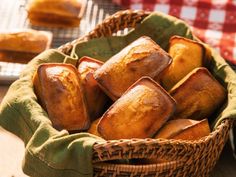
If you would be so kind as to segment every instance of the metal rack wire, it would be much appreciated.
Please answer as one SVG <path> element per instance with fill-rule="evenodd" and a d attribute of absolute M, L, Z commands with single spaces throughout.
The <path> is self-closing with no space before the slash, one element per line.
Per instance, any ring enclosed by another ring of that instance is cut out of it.
<path fill-rule="evenodd" d="M 117 11 L 121 9 L 109 0 L 87 0 L 86 9 L 84 15 L 82 19 L 79 27 L 66 29 L 60 28 L 49 28 L 36 26 L 32 26 L 28 21 L 26 8 L 27 0 L 0 0 L 0 32 L 13 30 L 18 29 L 24 29 L 29 28 L 39 30 L 51 31 L 53 34 L 52 48 L 56 48 L 85 34 L 95 27 L 95 25 L 102 21 L 103 19 Z M 10 83 L 18 78 L 20 73 L 25 65 L 23 64 L 10 63 L 4 62 L 0 62 L 0 84 Z"/>

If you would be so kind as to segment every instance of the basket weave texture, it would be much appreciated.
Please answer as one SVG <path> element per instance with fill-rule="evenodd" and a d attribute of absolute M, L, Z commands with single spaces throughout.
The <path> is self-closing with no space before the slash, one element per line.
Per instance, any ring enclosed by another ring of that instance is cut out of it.
<path fill-rule="evenodd" d="M 233 124 L 233 119 L 224 119 L 221 123 L 210 135 L 199 140 L 195 141 L 174 140 L 154 139 L 141 139 L 119 140 L 113 140 L 95 144 L 93 150 L 94 176 L 144 176 L 173 177 L 171 176 L 181 177 L 185 176 L 192 177 L 208 176 L 215 165 L 228 138 L 229 131 Z M 73 44 L 80 42 L 87 41 L 95 38 L 111 36 L 118 31 L 128 28 L 135 28 L 136 24 L 140 23 L 144 18 L 150 14 L 150 12 L 138 10 L 139 11 L 124 10 L 126 11 L 120 11 L 109 17 L 100 24 L 96 26 L 96 28 L 86 35 L 70 43 L 64 45 L 59 48 L 60 51 L 66 54 L 70 54 Z M 163 157 L 169 160 L 169 162 L 154 164 L 133 165 L 127 164 L 117 164 L 111 161 L 112 160 L 144 158 L 158 158 L 156 157 L 162 158 Z"/>

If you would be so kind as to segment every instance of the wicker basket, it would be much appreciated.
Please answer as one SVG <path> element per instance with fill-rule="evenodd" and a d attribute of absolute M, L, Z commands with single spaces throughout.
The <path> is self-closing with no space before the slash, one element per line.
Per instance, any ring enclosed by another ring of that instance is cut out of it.
<path fill-rule="evenodd" d="M 210 171 L 213 169 L 228 138 L 229 131 L 233 123 L 233 119 L 226 119 L 208 136 L 196 141 L 171 140 L 149 139 L 141 139 L 119 140 L 107 141 L 104 143 L 95 144 L 93 150 L 94 176 L 159 176 L 168 177 L 172 176 L 183 177 L 183 176 L 192 177 L 209 176 Z M 105 20 L 88 34 L 72 42 L 60 47 L 59 50 L 66 54 L 70 53 L 73 44 L 81 41 L 85 41 L 103 36 L 110 36 L 120 30 L 127 28 L 135 28 L 135 25 L 142 21 L 151 12 L 124 10 L 116 13 Z M 124 159 L 145 158 L 156 158 L 158 157 L 164 157 L 170 161 L 167 163 L 139 165 L 117 164 L 110 160 Z"/>

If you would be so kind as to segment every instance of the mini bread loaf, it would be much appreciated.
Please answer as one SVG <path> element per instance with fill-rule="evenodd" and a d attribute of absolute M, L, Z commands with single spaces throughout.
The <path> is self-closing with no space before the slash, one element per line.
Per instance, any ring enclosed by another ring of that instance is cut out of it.
<path fill-rule="evenodd" d="M 87 113 L 87 106 L 82 92 L 80 80 L 78 76 L 77 69 L 73 65 L 67 64 L 61 64 L 57 63 L 53 64 L 49 63 L 47 64 L 41 64 L 38 68 L 33 80 L 35 92 L 42 106 L 47 112 L 52 123 L 55 128 L 59 129 L 66 129 L 70 131 L 75 131 L 85 130 L 89 128 L 90 121 L 89 117 Z"/>
<path fill-rule="evenodd" d="M 199 121 L 188 119 L 177 119 L 175 120 L 171 120 L 166 123 L 165 124 L 158 132 L 154 138 L 158 139 L 159 138 L 167 139 L 190 140 L 198 140 L 205 136 L 208 136 L 210 133 L 210 128 L 207 119 L 206 119 Z M 155 159 L 154 158 L 148 159 L 141 159 L 141 162 L 145 164 L 149 164 L 160 163 L 168 162 L 168 158 L 167 160 L 165 156 L 164 157 L 160 157 Z"/>
<path fill-rule="evenodd" d="M 96 120 L 92 122 L 90 127 L 87 132 L 100 137 L 102 136 L 98 133 L 97 128 L 97 126 L 100 120 L 101 119 L 96 119 Z"/>
<path fill-rule="evenodd" d="M 105 111 L 105 109 L 109 101 L 109 99 L 106 94 L 102 91 L 98 85 L 96 80 L 94 78 L 93 73 L 99 68 L 103 65 L 103 62 L 85 56 L 79 60 L 78 70 L 81 81 L 82 86 L 84 91 L 84 95 L 88 106 L 88 110 L 91 120 L 94 120 L 100 117 Z"/>
<path fill-rule="evenodd" d="M 206 68 L 201 67 L 195 69 L 186 76 L 171 89 L 169 93 L 176 100 L 177 104 L 177 109 L 175 115 L 172 119 L 179 118 L 190 118 L 196 120 L 202 119 L 204 117 L 210 117 L 213 112 L 222 104 L 226 97 L 226 91 L 222 85 L 216 80 Z"/>
<path fill-rule="evenodd" d="M 162 87 L 149 77 L 143 77 L 132 85 L 108 110 L 104 113 L 99 122 L 97 128 L 98 132 L 103 138 L 108 140 L 113 139 L 139 138 L 144 138 L 153 137 L 154 135 L 169 118 L 171 117 L 175 110 L 175 101 L 171 97 Z"/>
<path fill-rule="evenodd" d="M 156 78 L 172 61 L 170 56 L 158 45 L 149 37 L 143 36 L 138 39 L 123 49 L 118 53 L 112 57 L 100 68 L 93 74 L 95 78 L 99 84 L 110 97 L 114 100 L 118 99 L 131 85 L 143 76 L 148 76 L 152 78 Z"/>
<path fill-rule="evenodd" d="M 37 26 L 59 27 L 74 27 L 79 26 L 80 22 L 85 10 L 86 2 L 85 0 L 30 0 L 27 6 L 28 16 L 30 23 Z"/>
<path fill-rule="evenodd" d="M 171 120 L 166 123 L 158 132 L 156 136 L 154 138 L 176 139 L 189 140 L 197 140 L 205 136 L 208 136 L 210 133 L 210 128 L 207 119 L 202 119 L 204 120 L 199 121 L 188 119 L 178 119 L 174 120 Z"/>
<path fill-rule="evenodd" d="M 0 33 L 0 61 L 14 62 L 21 63 L 25 63 L 29 61 L 37 55 L 50 47 L 52 39 L 52 33 L 44 31 L 28 30 L 21 30 L 13 32 Z"/>
<path fill-rule="evenodd" d="M 169 42 L 169 53 L 172 58 L 173 58 L 173 62 L 171 64 L 165 71 L 161 77 L 161 83 L 166 90 L 170 90 L 175 84 L 190 72 L 194 69 L 198 67 L 205 66 L 209 63 L 211 54 L 211 51 L 206 46 L 199 42 L 188 39 L 183 37 L 177 36 L 172 36 Z"/>

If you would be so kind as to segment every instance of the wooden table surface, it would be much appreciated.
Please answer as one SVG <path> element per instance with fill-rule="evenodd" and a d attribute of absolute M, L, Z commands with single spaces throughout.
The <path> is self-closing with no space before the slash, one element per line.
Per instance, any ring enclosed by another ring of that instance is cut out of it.
<path fill-rule="evenodd" d="M 22 171 L 21 167 L 22 165 L 22 160 L 24 156 L 24 146 L 23 142 L 19 138 L 12 134 L 13 133 L 8 132 L 0 127 L 0 177 L 28 177 Z M 231 150 L 229 143 L 227 143 L 221 155 L 219 160 L 216 165 L 211 175 L 211 177 L 236 177 L 236 159 L 233 158 Z M 8 88 L 8 86 L 0 86 L 0 103 Z"/>

